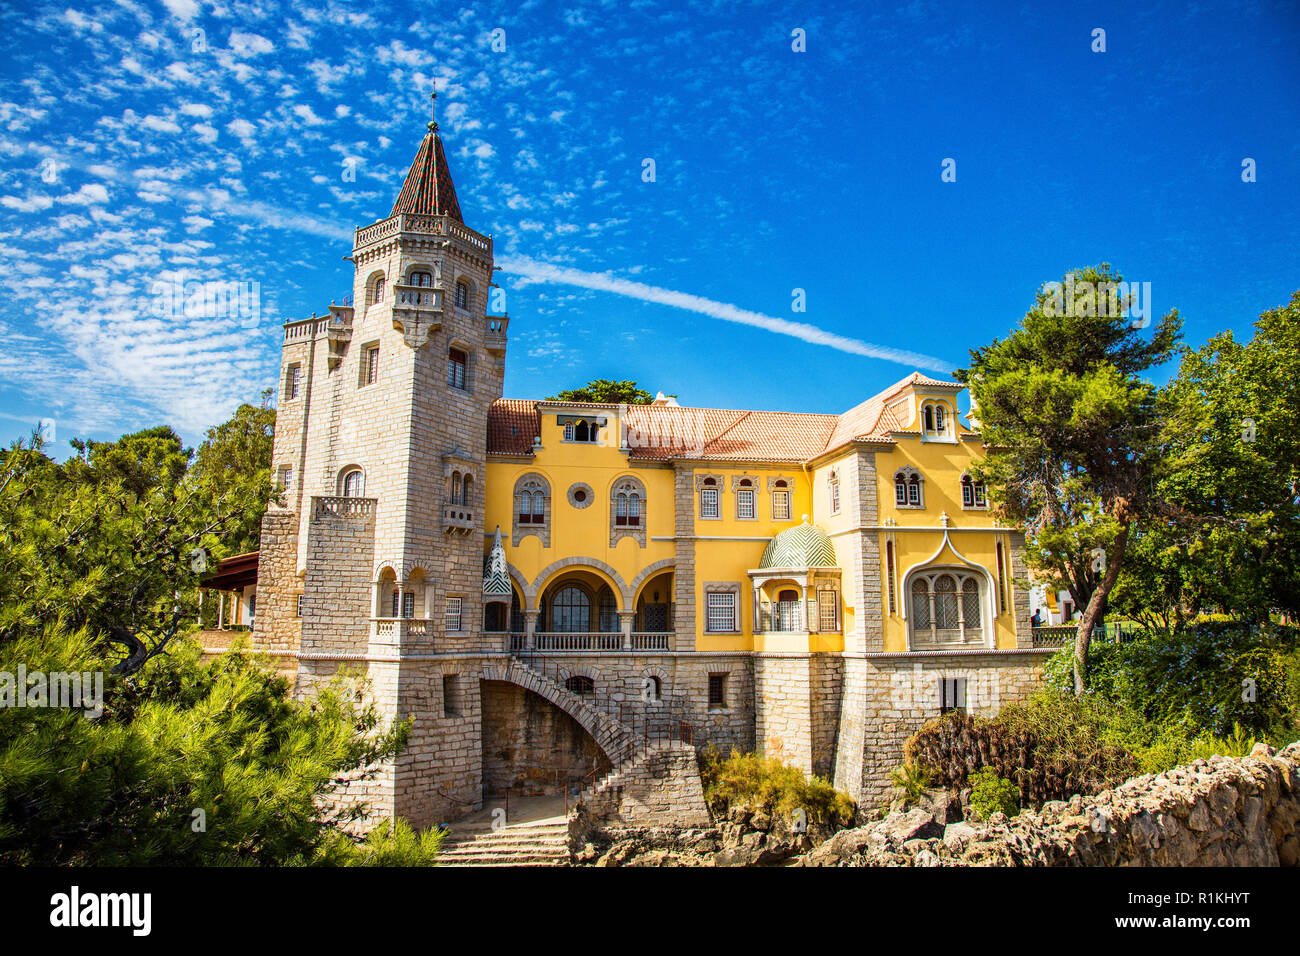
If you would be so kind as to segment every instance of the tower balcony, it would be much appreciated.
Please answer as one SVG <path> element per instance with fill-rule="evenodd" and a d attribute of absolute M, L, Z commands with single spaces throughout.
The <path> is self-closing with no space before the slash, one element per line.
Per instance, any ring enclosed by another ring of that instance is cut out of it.
<path fill-rule="evenodd" d="M 443 509 L 443 530 L 449 534 L 470 535 L 477 529 L 477 516 L 474 511 L 464 505 L 452 503 L 445 503 Z"/>
<path fill-rule="evenodd" d="M 507 315 L 501 316 L 486 316 L 485 347 L 488 351 L 505 352 L 507 341 L 507 329 L 509 320 Z"/>
<path fill-rule="evenodd" d="M 417 239 L 440 237 L 450 240 L 468 252 L 491 260 L 493 253 L 493 240 L 491 236 L 484 236 L 448 215 L 436 215 L 409 213 L 400 213 L 363 228 L 356 229 L 354 235 L 354 251 L 386 241 L 407 236 Z"/>
<path fill-rule="evenodd" d="M 441 327 L 443 314 L 442 290 L 423 286 L 404 285 L 399 283 L 393 286 L 392 320 L 393 327 L 403 333 L 404 340 L 409 347 L 418 348 L 427 341 L 431 333 Z"/>

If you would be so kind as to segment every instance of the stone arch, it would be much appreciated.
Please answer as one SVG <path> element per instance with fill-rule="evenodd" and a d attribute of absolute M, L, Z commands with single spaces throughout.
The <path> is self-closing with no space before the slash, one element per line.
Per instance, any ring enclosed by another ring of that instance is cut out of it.
<path fill-rule="evenodd" d="M 527 594 L 528 610 L 537 610 L 537 600 L 552 578 L 561 571 L 573 568 L 580 568 L 593 571 L 606 578 L 606 582 L 620 599 L 619 611 L 627 609 L 629 589 L 617 571 L 610 565 L 593 557 L 577 556 L 559 560 L 544 568 L 533 581 Z"/>
<path fill-rule="evenodd" d="M 504 661 L 499 659 L 484 663 L 480 680 L 499 681 L 515 684 L 539 696 L 566 714 L 591 736 L 613 766 L 618 766 L 636 753 L 636 743 L 627 730 L 595 706 L 568 690 L 558 681 L 539 677 L 538 673 L 511 658 Z"/>
<path fill-rule="evenodd" d="M 657 575 L 665 570 L 671 569 L 675 571 L 675 558 L 667 558 L 655 562 L 642 569 L 633 580 L 629 586 L 630 606 L 635 608 L 635 602 L 639 599 L 641 588 Z"/>

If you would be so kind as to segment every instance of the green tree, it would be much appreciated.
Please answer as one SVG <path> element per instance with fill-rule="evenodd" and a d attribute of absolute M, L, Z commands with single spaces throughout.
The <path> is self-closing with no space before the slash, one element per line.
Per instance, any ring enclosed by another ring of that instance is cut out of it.
<path fill-rule="evenodd" d="M 555 401 L 585 402 L 607 404 L 650 404 L 654 398 L 632 380 L 618 381 L 595 379 L 582 388 L 562 391 L 557 395 L 549 397 L 548 400 Z"/>
<path fill-rule="evenodd" d="M 1082 611 L 1075 639 L 1075 694 L 1084 693 L 1090 635 L 1122 568 L 1130 529 L 1137 520 L 1159 508 L 1153 487 L 1159 463 L 1159 425 L 1156 388 L 1139 375 L 1173 356 L 1181 331 L 1177 310 L 1165 314 L 1149 337 L 1130 316 L 1118 294 L 1122 277 L 1105 264 L 1068 274 L 1058 288 L 1051 283 L 1037 291 L 1034 304 L 1008 336 L 971 352 L 971 365 L 956 374 L 969 387 L 987 452 L 977 470 L 990 486 L 990 496 L 1002 519 L 1026 529 L 1026 563 L 1052 584 L 1064 584 Z"/>
<path fill-rule="evenodd" d="M 263 391 L 261 405 L 242 404 L 228 421 L 208 429 L 204 441 L 197 450 L 189 476 L 191 482 L 209 486 L 211 493 L 216 494 L 223 488 L 251 485 L 255 487 L 268 486 L 272 483 L 272 455 L 276 410 L 268 405 L 272 390 Z M 260 525 L 265 507 L 250 509 L 227 527 L 223 542 L 226 554 L 244 553 L 258 549 L 260 538 Z"/>

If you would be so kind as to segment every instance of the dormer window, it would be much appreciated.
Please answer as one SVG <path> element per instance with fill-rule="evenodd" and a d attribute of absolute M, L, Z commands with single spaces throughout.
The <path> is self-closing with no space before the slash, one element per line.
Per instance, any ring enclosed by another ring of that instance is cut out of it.
<path fill-rule="evenodd" d="M 924 438 L 931 439 L 950 438 L 952 417 L 946 404 L 939 401 L 927 401 L 922 404 L 921 413 L 921 420 Z"/>
<path fill-rule="evenodd" d="M 564 432 L 564 441 L 571 442 L 594 443 L 598 441 L 599 433 L 599 424 L 595 422 L 589 422 L 584 419 L 571 419 L 563 422 Z"/>

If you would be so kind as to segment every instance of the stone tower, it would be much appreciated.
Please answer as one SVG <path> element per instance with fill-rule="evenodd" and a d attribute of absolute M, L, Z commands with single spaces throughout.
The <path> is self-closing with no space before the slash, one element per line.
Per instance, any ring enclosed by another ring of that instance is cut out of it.
<path fill-rule="evenodd" d="M 484 534 L 482 513 L 488 408 L 502 393 L 507 319 L 486 315 L 493 272 L 492 240 L 465 225 L 436 121 L 431 120 L 389 217 L 355 231 L 353 306 L 330 306 L 329 315 L 286 324 L 274 462 L 287 491 L 285 507 L 270 511 L 264 523 L 259 590 L 266 627 L 255 636 L 261 649 L 298 655 L 297 686 L 302 694 L 343 667 L 369 676 L 376 701 L 389 718 L 417 717 L 409 745 L 395 765 L 349 792 L 383 817 L 395 813 L 422 825 L 463 804 L 481 800 L 478 732 L 460 742 L 441 722 L 477 698 L 477 682 L 459 669 L 480 647 Z"/>

